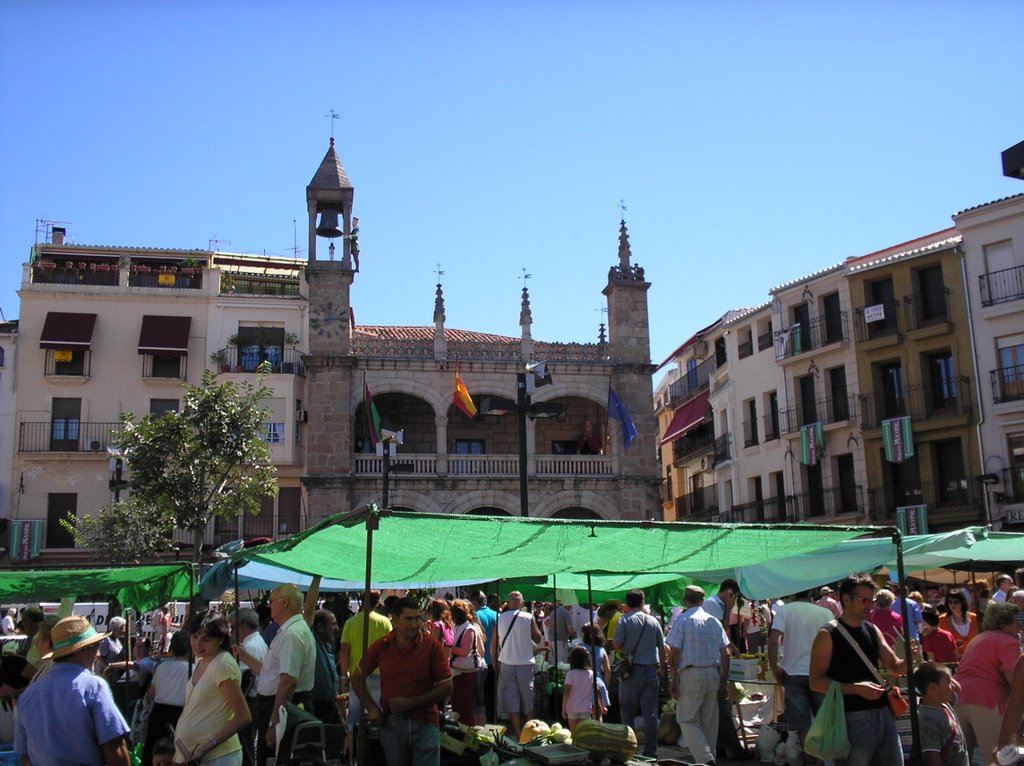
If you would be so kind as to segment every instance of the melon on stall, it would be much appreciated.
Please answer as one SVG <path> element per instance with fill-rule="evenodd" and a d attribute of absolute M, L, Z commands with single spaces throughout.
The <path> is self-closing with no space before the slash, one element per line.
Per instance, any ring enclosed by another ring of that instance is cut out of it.
<path fill-rule="evenodd" d="M 633 729 L 627 725 L 603 723 L 593 720 L 581 720 L 577 725 L 572 737 L 573 745 L 588 751 L 594 756 L 609 758 L 613 762 L 625 762 L 634 757 L 637 751 L 637 738 Z"/>

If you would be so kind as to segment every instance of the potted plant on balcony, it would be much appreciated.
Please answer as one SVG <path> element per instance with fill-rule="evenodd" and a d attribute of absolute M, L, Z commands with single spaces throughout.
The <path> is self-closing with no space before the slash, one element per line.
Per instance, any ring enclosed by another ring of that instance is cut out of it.
<path fill-rule="evenodd" d="M 180 262 L 180 273 L 184 275 L 191 276 L 195 274 L 199 268 L 200 265 L 197 259 L 189 257 Z"/>
<path fill-rule="evenodd" d="M 211 361 L 216 365 L 221 373 L 228 372 L 230 367 L 228 362 L 227 349 L 222 349 L 211 353 L 210 357 Z"/>
<path fill-rule="evenodd" d="M 294 374 L 296 371 L 296 363 L 295 359 L 297 354 L 295 346 L 299 343 L 300 338 L 297 334 L 288 332 L 284 336 L 284 343 L 287 344 L 292 352 L 287 359 L 282 359 L 281 371 L 286 374 Z"/>
<path fill-rule="evenodd" d="M 235 361 L 234 372 L 243 372 L 242 357 L 242 345 L 245 341 L 245 340 L 240 333 L 235 333 L 229 337 L 227 341 L 229 345 L 235 348 Z"/>

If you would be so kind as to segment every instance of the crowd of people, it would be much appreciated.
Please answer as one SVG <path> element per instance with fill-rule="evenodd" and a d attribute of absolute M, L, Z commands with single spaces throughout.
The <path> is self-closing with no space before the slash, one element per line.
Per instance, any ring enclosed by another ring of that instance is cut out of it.
<path fill-rule="evenodd" d="M 14 702 L 14 748 L 29 764 L 129 764 L 129 746 L 140 746 L 141 764 L 200 763 L 216 766 L 263 766 L 277 753 L 280 710 L 299 711 L 345 732 L 344 758 L 353 763 L 357 727 L 365 723 L 391 765 L 438 763 L 441 710 L 471 726 L 505 720 L 516 737 L 530 718 L 561 715 L 571 731 L 585 719 L 627 723 L 642 732 L 640 753 L 656 758 L 664 700 L 673 699 L 679 742 L 699 764 L 751 758 L 737 734 L 729 692 L 729 663 L 743 653 L 759 653 L 784 696 L 785 727 L 801 746 L 828 689 L 839 683 L 852 751 L 845 764 L 899 764 L 903 759 L 889 697 L 906 671 L 907 638 L 917 667 L 910 682 L 921 696 L 922 747 L 930 765 L 964 766 L 973 747 L 983 763 L 1017 734 L 1024 711 L 1024 662 L 1021 658 L 1024 594 L 1010 575 L 1000 575 L 993 584 L 906 592 L 892 583 L 881 589 L 868 575 L 853 575 L 840 582 L 777 599 L 750 601 L 732 579 L 719 583 L 711 596 L 695 584 L 687 587 L 678 606 L 659 615 L 639 589 L 599 605 L 525 601 L 521 593 L 420 598 L 371 592 L 353 614 L 346 599 L 332 595 L 324 602 L 287 584 L 275 588 L 261 604 L 229 614 L 203 610 L 176 624 L 168 606 L 151 614 L 151 627 L 128 652 L 125 620 L 113 616 L 101 634 L 84 617 L 46 618 L 36 606 L 5 615 L 5 628 L 26 636 L 16 650 L 4 652 L 1 698 Z M 537 689 L 540 669 L 563 683 L 550 710 L 536 709 L 552 685 Z M 111 688 L 137 687 L 134 715 L 118 706 Z"/>

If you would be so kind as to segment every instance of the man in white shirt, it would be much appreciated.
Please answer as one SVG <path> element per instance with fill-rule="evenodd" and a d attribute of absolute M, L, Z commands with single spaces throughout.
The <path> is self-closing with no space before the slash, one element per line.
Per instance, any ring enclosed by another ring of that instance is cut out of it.
<path fill-rule="evenodd" d="M 270 596 L 271 618 L 280 626 L 262 663 L 240 645 L 235 647 L 235 657 L 257 672 L 257 716 L 255 723 L 257 738 L 257 766 L 265 766 L 269 751 L 275 747 L 275 731 L 280 707 L 290 701 L 311 713 L 313 708 L 310 693 L 314 684 L 316 651 L 313 634 L 302 615 L 303 603 L 301 594 L 295 585 L 279 585 Z"/>
<path fill-rule="evenodd" d="M 515 738 L 519 737 L 523 721 L 534 718 L 533 703 L 534 643 L 542 640 L 540 630 L 531 614 L 522 610 L 523 602 L 522 593 L 513 590 L 507 597 L 508 609 L 497 617 L 493 647 L 494 665 L 499 675 L 498 689 L 503 706 L 509 715 L 510 725 Z"/>
<path fill-rule="evenodd" d="M 238 641 L 244 651 L 262 665 L 268 651 L 267 645 L 260 634 L 259 627 L 259 617 L 256 611 L 250 608 L 243 608 L 238 611 Z M 249 708 L 252 721 L 255 721 L 257 703 L 256 672 L 243 661 L 238 663 L 242 672 L 242 688 Z M 251 723 L 239 733 L 243 751 L 243 766 L 255 766 L 255 728 Z"/>
<path fill-rule="evenodd" d="M 780 609 L 773 622 L 768 641 L 768 655 L 771 670 L 777 681 L 785 689 L 785 713 L 788 729 L 798 737 L 802 749 L 804 737 L 824 697 L 810 690 L 809 681 L 809 667 L 811 648 L 818 631 L 833 619 L 831 611 L 807 600 L 808 592 L 793 595 L 792 599 Z M 783 645 L 783 655 L 780 662 L 779 653 L 780 638 Z"/>
<path fill-rule="evenodd" d="M 1014 586 L 1013 578 L 1008 574 L 1003 573 L 997 576 L 995 580 L 995 585 L 996 589 L 992 597 L 992 601 L 998 603 L 1006 602 Z"/>

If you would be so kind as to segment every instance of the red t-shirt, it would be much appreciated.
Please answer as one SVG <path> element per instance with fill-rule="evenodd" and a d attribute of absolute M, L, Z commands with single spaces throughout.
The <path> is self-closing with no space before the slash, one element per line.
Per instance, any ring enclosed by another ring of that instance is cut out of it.
<path fill-rule="evenodd" d="M 420 633 L 414 641 L 403 650 L 396 645 L 396 632 L 392 631 L 369 646 L 362 664 L 364 673 L 370 673 L 379 666 L 381 671 L 381 707 L 386 715 L 390 713 L 390 700 L 396 697 L 411 697 L 423 694 L 445 680 L 451 678 L 450 664 L 444 649 L 438 641 L 429 635 Z M 437 704 L 409 710 L 403 714 L 419 722 L 438 724 L 439 720 Z"/>
<path fill-rule="evenodd" d="M 944 663 L 957 662 L 956 643 L 951 633 L 941 629 L 936 629 L 935 631 L 921 637 L 921 647 L 931 660 Z"/>

